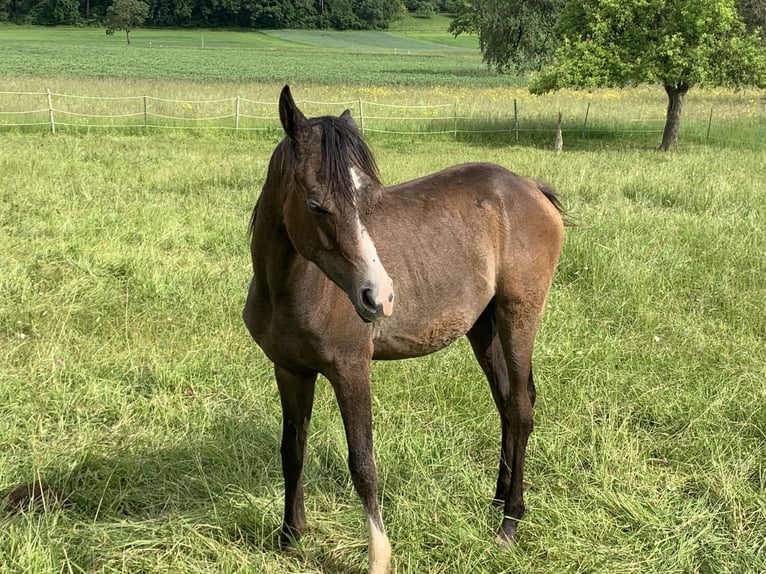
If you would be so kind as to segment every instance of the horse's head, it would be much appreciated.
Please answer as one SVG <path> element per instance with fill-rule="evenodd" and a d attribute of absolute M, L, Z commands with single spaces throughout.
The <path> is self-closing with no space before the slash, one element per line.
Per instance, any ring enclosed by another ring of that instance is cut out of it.
<path fill-rule="evenodd" d="M 347 109 L 340 117 L 324 117 L 307 119 L 294 102 L 289 87 L 285 85 L 280 97 L 280 118 L 295 159 L 292 177 L 294 183 L 284 200 L 283 217 L 290 240 L 301 255 L 314 263 L 337 285 L 346 293 L 360 317 L 367 323 L 390 316 L 393 310 L 394 291 L 392 282 L 381 262 L 368 230 L 369 217 L 380 199 L 382 188 L 374 159 Z"/>

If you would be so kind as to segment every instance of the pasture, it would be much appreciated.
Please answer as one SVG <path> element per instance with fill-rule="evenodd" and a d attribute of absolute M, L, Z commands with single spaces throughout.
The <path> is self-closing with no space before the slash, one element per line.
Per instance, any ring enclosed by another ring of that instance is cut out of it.
<path fill-rule="evenodd" d="M 570 228 L 535 350 L 538 397 L 527 463 L 527 507 L 517 547 L 503 553 L 492 540 L 501 516 L 491 505 L 501 428 L 485 381 L 464 340 L 433 357 L 373 366 L 373 413 L 382 507 L 398 573 L 513 572 L 611 573 L 764 572 L 766 567 L 766 258 L 764 150 L 683 142 L 677 153 L 657 154 L 645 141 L 607 136 L 565 148 L 558 157 L 545 146 L 379 136 L 370 138 L 385 182 L 396 183 L 463 161 L 493 161 L 553 184 L 580 226 Z M 279 401 L 270 366 L 247 334 L 239 316 L 250 275 L 247 223 L 278 137 L 174 130 L 139 134 L 116 131 L 49 134 L 0 131 L 0 491 L 37 480 L 61 493 L 38 508 L 24 507 L 0 512 L 0 573 L 200 573 L 204 572 L 351 573 L 366 568 L 364 521 L 347 472 L 345 438 L 332 391 L 325 382 L 318 385 L 305 472 L 308 531 L 298 547 L 287 554 L 276 549 L 282 502 Z M 78 68 L 63 76 L 53 63 L 35 75 L 0 56 L 4 86 L 58 85 L 106 95 L 116 86 L 189 94 L 224 94 L 238 83 L 275 100 L 288 71 L 279 78 L 201 77 L 157 59 L 155 76 L 88 72 Z M 361 78 L 296 78 L 296 98 L 317 98 L 343 92 L 394 93 L 412 103 L 454 94 L 480 109 L 508 80 L 486 72 L 474 55 L 474 67 L 452 85 L 447 76 L 417 87 L 367 80 L 367 60 L 357 59 Z M 742 113 L 742 94 L 708 91 L 700 96 Z M 608 91 L 627 117 L 644 102 L 633 92 Z M 580 107 L 579 93 L 564 93 L 536 105 Z"/>

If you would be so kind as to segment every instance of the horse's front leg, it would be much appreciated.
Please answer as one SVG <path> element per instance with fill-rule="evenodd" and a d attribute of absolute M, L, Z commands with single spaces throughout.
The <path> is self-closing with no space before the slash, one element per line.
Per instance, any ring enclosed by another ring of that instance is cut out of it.
<path fill-rule="evenodd" d="M 386 535 L 377 499 L 377 474 L 373 446 L 370 381 L 369 376 L 369 363 L 340 370 L 329 376 L 337 398 L 344 424 L 348 447 L 348 464 L 353 483 L 362 503 L 365 512 L 369 539 L 368 553 L 370 574 L 384 574 L 388 572 L 391 553 L 390 545 Z"/>
<path fill-rule="evenodd" d="M 306 449 L 306 444 L 314 397 L 316 374 L 299 374 L 275 365 L 275 375 L 279 390 L 283 414 L 283 427 L 281 449 L 282 465 L 285 484 L 285 497 L 284 520 L 282 525 L 280 542 L 283 547 L 300 538 L 305 525 L 304 497 L 302 479 L 302 473 Z"/>

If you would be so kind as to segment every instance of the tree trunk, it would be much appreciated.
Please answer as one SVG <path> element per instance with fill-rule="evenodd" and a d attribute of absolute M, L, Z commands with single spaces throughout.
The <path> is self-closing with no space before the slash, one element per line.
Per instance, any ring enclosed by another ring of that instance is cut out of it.
<path fill-rule="evenodd" d="M 660 150 L 665 151 L 676 148 L 680 125 L 683 100 L 689 88 L 684 82 L 679 82 L 674 85 L 665 85 L 664 87 L 668 97 L 668 105 L 665 125 Z"/>
<path fill-rule="evenodd" d="M 130 43 L 129 33 L 129 29 L 127 28 L 125 28 L 127 44 L 129 45 Z"/>

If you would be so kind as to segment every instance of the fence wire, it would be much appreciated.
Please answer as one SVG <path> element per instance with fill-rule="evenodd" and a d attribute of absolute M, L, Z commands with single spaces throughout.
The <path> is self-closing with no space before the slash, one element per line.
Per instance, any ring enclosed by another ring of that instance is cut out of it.
<path fill-rule="evenodd" d="M 239 96 L 206 100 L 176 99 L 148 95 L 138 96 L 100 96 L 56 93 L 48 90 L 42 92 L 0 92 L 0 128 L 37 128 L 46 127 L 55 134 L 57 128 L 80 129 L 84 128 L 210 130 L 281 133 L 277 103 L 255 100 Z M 522 115 L 515 99 L 505 115 L 497 111 L 492 117 L 461 109 L 458 103 L 418 104 L 402 104 L 358 99 L 332 102 L 307 100 L 298 101 L 308 115 L 324 115 L 348 109 L 354 111 L 361 132 L 408 136 L 479 136 L 483 134 L 493 137 L 504 134 L 507 139 L 518 141 L 523 137 L 541 137 L 554 132 L 553 115 L 549 118 L 534 114 Z M 692 127 L 682 123 L 682 136 L 698 141 L 753 146 L 764 149 L 764 114 L 766 99 L 764 95 L 756 119 L 749 121 L 738 118 L 715 118 L 713 107 L 703 125 L 699 120 Z M 599 118 L 588 102 L 582 118 L 570 117 L 563 129 L 565 135 L 582 138 L 601 137 L 610 134 L 644 137 L 662 134 L 665 117 L 621 118 L 609 112 L 610 119 Z"/>

